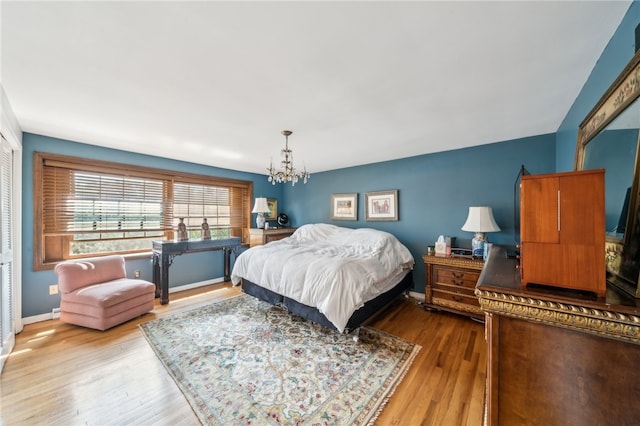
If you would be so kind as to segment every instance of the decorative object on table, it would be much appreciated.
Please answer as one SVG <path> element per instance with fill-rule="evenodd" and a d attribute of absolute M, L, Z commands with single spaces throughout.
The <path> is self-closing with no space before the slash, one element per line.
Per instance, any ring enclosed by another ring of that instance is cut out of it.
<path fill-rule="evenodd" d="M 446 253 L 446 243 L 444 235 L 440 235 L 435 243 L 435 254 L 440 255 L 445 255 Z"/>
<path fill-rule="evenodd" d="M 398 221 L 398 190 L 387 190 L 385 191 L 369 192 L 365 194 L 365 205 L 366 221 Z"/>
<path fill-rule="evenodd" d="M 277 216 L 278 207 L 278 203 L 277 199 L 271 198 L 267 198 L 267 205 L 269 209 L 269 212 L 265 212 L 265 220 L 269 221 L 272 220 L 276 220 Z"/>
<path fill-rule="evenodd" d="M 277 221 L 278 225 L 282 227 L 286 227 L 289 221 L 288 215 L 284 213 L 280 213 L 278 216 Z"/>
<path fill-rule="evenodd" d="M 331 194 L 331 220 L 357 220 L 357 193 L 350 193 L 346 194 Z"/>
<path fill-rule="evenodd" d="M 259 197 L 255 199 L 255 203 L 253 208 L 252 213 L 257 213 L 256 221 L 256 225 L 258 229 L 263 229 L 265 224 L 265 213 L 269 213 L 270 211 L 268 204 L 267 199 L 263 197 Z"/>
<path fill-rule="evenodd" d="M 474 232 L 474 236 L 472 240 L 472 252 L 474 257 L 484 258 L 484 245 L 488 240 L 485 234 L 487 232 L 496 232 L 500 231 L 499 225 L 497 225 L 493 216 L 492 208 L 487 206 L 478 206 L 474 207 L 469 207 L 469 211 L 467 219 L 461 229 L 462 231 Z"/>
<path fill-rule="evenodd" d="M 179 218 L 179 222 L 178 226 L 177 237 L 178 241 L 186 241 L 190 238 L 188 238 L 188 234 L 185 223 L 184 222 L 184 218 Z"/>
<path fill-rule="evenodd" d="M 451 256 L 468 257 L 472 257 L 472 253 L 473 253 L 471 249 L 452 247 L 451 250 Z M 486 244 L 490 246 L 492 244 Z M 487 259 L 482 259 L 485 260 Z"/>
<path fill-rule="evenodd" d="M 292 152 L 288 147 L 288 138 L 293 132 L 289 130 L 283 130 L 281 133 L 286 137 L 285 148 L 281 150 L 281 169 L 279 170 L 274 169 L 272 161 L 268 169 L 268 181 L 274 185 L 277 183 L 282 183 L 291 182 L 293 187 L 301 178 L 305 185 L 310 177 L 305 166 L 302 172 L 297 171 L 294 166 Z"/>
<path fill-rule="evenodd" d="M 201 422 L 206 425 L 250 424 L 342 424 L 370 424 L 377 416 L 407 371 L 421 347 L 413 343 L 366 326 L 361 328 L 358 343 L 349 335 L 338 333 L 248 295 L 243 295 L 141 324 L 140 328 L 152 348 L 183 393 Z"/>
<path fill-rule="evenodd" d="M 486 261 L 490 250 L 493 245 L 492 243 L 486 242 L 485 242 L 483 246 L 483 260 Z"/>
<path fill-rule="evenodd" d="M 203 218 L 203 222 L 201 226 L 202 234 L 202 239 L 211 239 L 211 234 L 209 225 L 207 221 L 207 218 Z"/>
<path fill-rule="evenodd" d="M 452 247 L 455 242 L 455 237 L 446 236 L 440 235 L 437 240 L 435 244 L 435 254 L 442 255 L 451 255 L 451 251 Z"/>

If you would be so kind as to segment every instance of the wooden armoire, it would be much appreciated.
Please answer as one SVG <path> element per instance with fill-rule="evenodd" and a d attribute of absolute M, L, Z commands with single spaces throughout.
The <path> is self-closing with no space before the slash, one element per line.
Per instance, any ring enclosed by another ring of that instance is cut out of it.
<path fill-rule="evenodd" d="M 537 284 L 592 292 L 603 298 L 606 291 L 605 260 L 605 218 L 604 169 L 571 172 L 522 176 L 520 188 L 520 225 L 521 231 L 520 262 L 522 285 Z"/>

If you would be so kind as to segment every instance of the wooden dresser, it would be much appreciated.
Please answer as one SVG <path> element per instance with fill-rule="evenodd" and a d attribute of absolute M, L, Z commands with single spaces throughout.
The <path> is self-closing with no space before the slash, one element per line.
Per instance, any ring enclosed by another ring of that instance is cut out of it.
<path fill-rule="evenodd" d="M 428 308 L 447 311 L 481 319 L 485 318 L 474 292 L 476 285 L 484 264 L 484 260 L 464 257 L 426 254 L 423 258 L 426 268 L 425 304 Z"/>
<path fill-rule="evenodd" d="M 250 229 L 250 247 L 252 247 L 266 244 L 270 242 L 282 239 L 290 236 L 298 228 L 288 227 L 286 228 L 263 229 L 253 228 Z"/>
<path fill-rule="evenodd" d="M 475 292 L 486 315 L 485 328 L 488 351 L 486 425 L 625 425 L 638 424 L 640 417 L 640 311 L 635 299 L 618 293 L 612 288 L 607 289 L 605 299 L 586 292 L 529 285 L 523 288 L 515 260 L 507 258 L 503 249 L 493 245 Z"/>

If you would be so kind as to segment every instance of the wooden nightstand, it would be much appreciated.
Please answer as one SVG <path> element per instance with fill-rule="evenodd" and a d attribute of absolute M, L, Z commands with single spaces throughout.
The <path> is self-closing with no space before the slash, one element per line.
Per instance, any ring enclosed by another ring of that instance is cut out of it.
<path fill-rule="evenodd" d="M 270 242 L 282 239 L 290 236 L 298 228 L 287 227 L 289 228 L 260 229 L 258 228 L 250 228 L 250 247 L 252 247 L 266 244 Z"/>
<path fill-rule="evenodd" d="M 485 262 L 481 259 L 439 255 L 424 255 L 423 259 L 425 263 L 426 269 L 425 304 L 427 308 L 447 311 L 479 319 L 484 319 L 484 314 L 474 293 L 477 282 Z"/>

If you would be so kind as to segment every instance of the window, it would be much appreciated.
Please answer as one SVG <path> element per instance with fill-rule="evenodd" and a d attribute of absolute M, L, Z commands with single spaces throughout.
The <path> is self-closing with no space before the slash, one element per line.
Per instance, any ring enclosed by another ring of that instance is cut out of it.
<path fill-rule="evenodd" d="M 174 239 L 174 230 L 181 219 L 186 223 L 190 239 L 201 238 L 201 225 L 206 217 L 213 239 L 240 235 L 245 241 L 250 219 L 251 182 L 190 174 L 42 153 L 36 153 L 34 157 L 34 195 L 35 223 L 34 266 L 36 270 L 49 268 L 56 262 L 72 258 L 80 258 L 105 254 L 150 252 L 152 240 Z"/>

